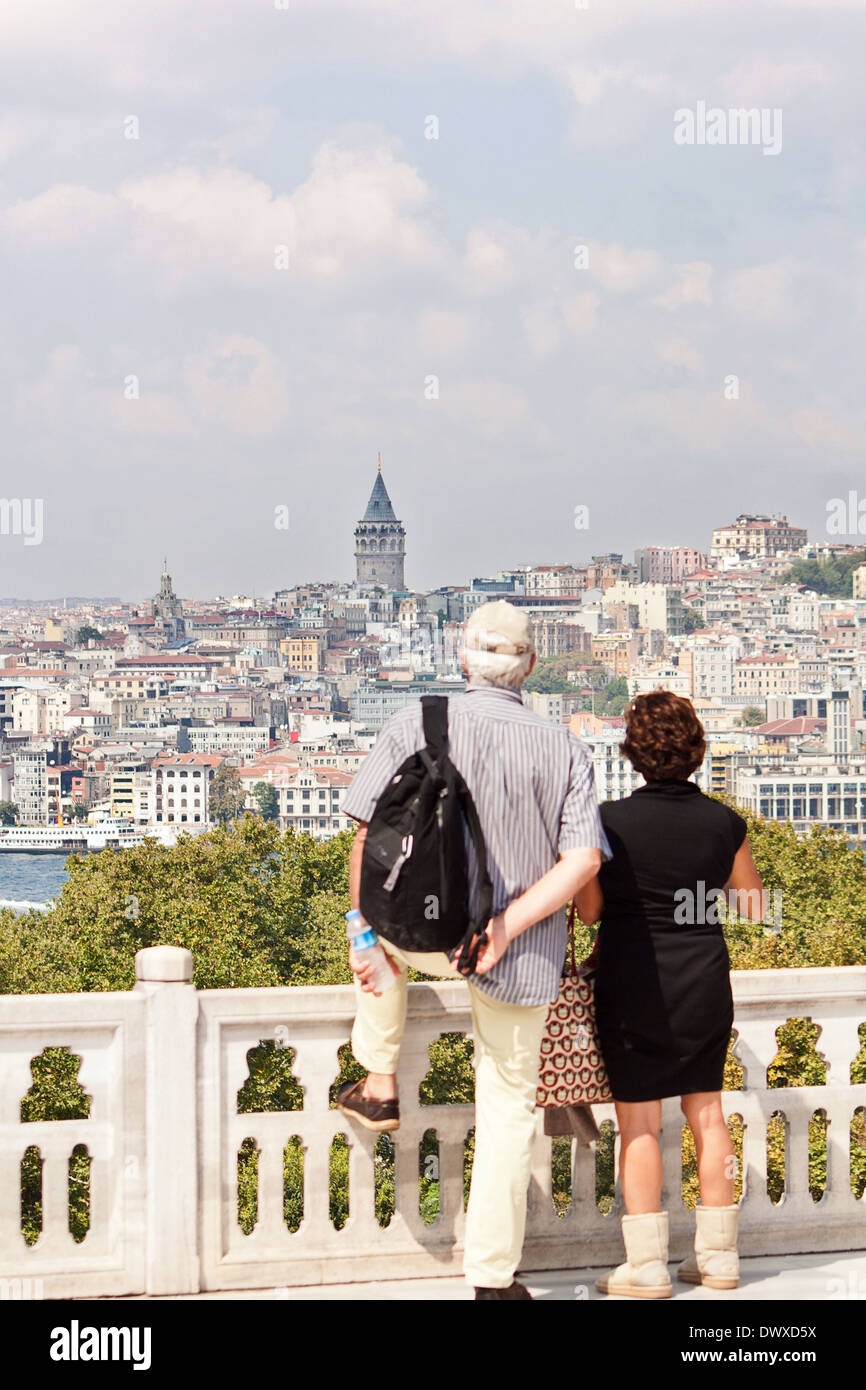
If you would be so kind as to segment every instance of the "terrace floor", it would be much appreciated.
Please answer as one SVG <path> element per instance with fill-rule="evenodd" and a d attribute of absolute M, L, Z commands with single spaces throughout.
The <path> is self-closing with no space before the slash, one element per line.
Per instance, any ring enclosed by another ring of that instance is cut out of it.
<path fill-rule="evenodd" d="M 674 1282 L 674 1299 L 693 1301 L 783 1301 L 866 1300 L 866 1251 L 864 1252 L 742 1258 L 740 1286 L 737 1290 L 724 1292 Z M 459 1277 L 441 1278 L 210 1292 L 176 1297 L 173 1301 L 220 1300 L 356 1301 L 363 1300 L 388 1301 L 456 1301 L 472 1299 L 472 1292 Z M 521 1279 L 539 1301 L 611 1301 L 595 1290 L 595 1278 L 602 1272 L 601 1268 L 529 1273 Z M 630 1303 L 635 1300 L 621 1298 L 614 1301 Z"/>

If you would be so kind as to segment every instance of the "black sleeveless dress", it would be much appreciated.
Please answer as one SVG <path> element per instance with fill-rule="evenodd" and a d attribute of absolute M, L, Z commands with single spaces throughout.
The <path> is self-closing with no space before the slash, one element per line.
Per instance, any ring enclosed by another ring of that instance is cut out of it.
<path fill-rule="evenodd" d="M 720 1089 L 733 1017 L 729 958 L 712 891 L 725 888 L 736 853 L 746 837 L 746 822 L 736 812 L 704 795 L 692 781 L 650 782 L 625 799 L 603 803 L 600 813 L 613 855 L 598 871 L 604 899 L 595 990 L 599 1040 L 616 1101 L 634 1102 Z"/>

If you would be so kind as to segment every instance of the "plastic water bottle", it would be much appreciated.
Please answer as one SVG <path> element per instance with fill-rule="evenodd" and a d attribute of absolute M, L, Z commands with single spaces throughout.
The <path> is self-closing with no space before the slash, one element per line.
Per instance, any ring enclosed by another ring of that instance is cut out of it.
<path fill-rule="evenodd" d="M 372 981 L 374 993 L 381 994 L 394 985 L 396 978 L 386 955 L 375 933 L 357 908 L 346 913 L 347 935 L 356 955 L 360 961 L 371 963 L 375 969 Z"/>

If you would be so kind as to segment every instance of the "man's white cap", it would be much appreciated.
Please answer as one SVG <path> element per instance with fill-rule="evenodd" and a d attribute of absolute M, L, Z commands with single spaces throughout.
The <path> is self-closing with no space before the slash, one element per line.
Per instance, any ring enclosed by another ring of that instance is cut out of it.
<path fill-rule="evenodd" d="M 471 614 L 464 627 L 464 647 L 471 650 L 491 652 L 505 655 L 522 656 L 535 651 L 530 624 L 526 614 L 504 600 L 499 600 L 481 605 Z"/>

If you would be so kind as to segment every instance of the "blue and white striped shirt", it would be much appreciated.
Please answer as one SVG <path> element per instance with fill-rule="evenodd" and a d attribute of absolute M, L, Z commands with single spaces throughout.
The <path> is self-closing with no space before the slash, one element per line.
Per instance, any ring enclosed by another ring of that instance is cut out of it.
<path fill-rule="evenodd" d="M 484 834 L 493 889 L 493 913 L 501 911 L 553 867 L 562 851 L 581 847 L 598 848 L 605 860 L 612 856 L 599 814 L 592 764 L 586 748 L 570 730 L 531 713 L 517 691 L 469 683 L 464 692 L 449 699 L 449 756 L 472 793 Z M 566 912 L 562 909 L 534 925 L 510 943 L 501 961 L 486 975 L 471 978 L 476 986 L 505 1003 L 536 1006 L 557 998 L 567 937 Z M 387 723 L 343 799 L 340 811 L 360 821 L 370 821 L 378 798 L 401 763 L 425 744 L 420 702 L 400 711 Z M 477 880 L 470 842 L 470 910 L 478 911 Z"/>

